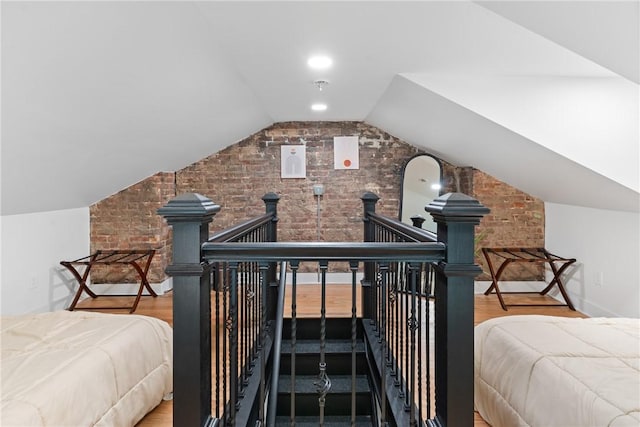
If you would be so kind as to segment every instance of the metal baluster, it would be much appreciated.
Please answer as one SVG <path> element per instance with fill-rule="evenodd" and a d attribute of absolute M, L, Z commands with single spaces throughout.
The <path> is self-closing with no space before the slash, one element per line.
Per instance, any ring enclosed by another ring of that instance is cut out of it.
<path fill-rule="evenodd" d="M 427 411 L 426 418 L 431 419 L 432 415 L 431 406 L 432 408 L 431 377 L 432 373 L 431 360 L 432 349 L 431 340 L 431 321 L 430 323 L 431 315 L 430 311 L 431 309 L 431 303 L 430 298 L 426 298 L 425 303 L 425 322 L 424 320 L 425 328 L 426 362 L 426 386 L 428 398 L 427 403 Z M 434 271 L 433 265 L 429 264 L 430 276 Z"/>
<path fill-rule="evenodd" d="M 402 364 L 403 360 L 404 327 L 406 323 L 403 321 L 404 317 L 404 310 L 401 289 L 401 285 L 398 274 L 396 269 L 396 271 L 394 275 L 397 285 L 396 293 L 398 298 L 397 301 L 398 306 L 397 308 L 398 312 L 397 323 L 399 337 L 397 343 L 396 362 L 397 370 L 394 384 L 399 387 L 399 397 L 404 398 L 404 392 L 402 386 L 402 382 L 403 368 Z M 400 267 L 398 262 L 393 264 L 397 269 Z"/>
<path fill-rule="evenodd" d="M 246 346 L 245 350 L 246 366 L 246 372 L 248 378 L 253 374 L 251 355 L 252 341 L 252 306 L 254 302 L 254 298 L 252 282 L 252 270 L 253 266 L 252 263 L 246 262 L 245 265 L 247 270 L 245 288 L 246 286 L 246 317 L 244 326 L 245 328 Z"/>
<path fill-rule="evenodd" d="M 244 354 L 245 360 L 245 369 L 247 380 L 252 374 L 251 354 L 252 340 L 252 321 L 251 310 L 253 301 L 252 278 L 252 263 L 245 262 L 246 271 L 245 294 L 245 305 L 246 303 L 244 325 L 243 325 L 245 332 L 245 350 Z"/>
<path fill-rule="evenodd" d="M 381 386 L 380 390 L 381 406 L 381 417 L 380 422 L 382 426 L 386 425 L 386 413 L 387 409 L 386 394 L 386 375 L 388 352 L 388 341 L 383 341 L 380 347 L 382 364 L 381 362 Z M 387 283 L 389 272 L 389 267 L 388 263 L 380 263 L 379 267 L 381 272 L 381 282 L 382 294 L 386 299 Z M 384 337 L 385 335 L 387 327 L 386 322 L 387 316 L 386 309 L 386 300 L 383 304 L 382 323 L 381 322 L 382 334 Z"/>
<path fill-rule="evenodd" d="M 419 266 L 414 263 L 408 263 L 408 267 L 410 276 L 411 307 L 410 316 L 408 320 L 408 330 L 411 334 L 410 341 L 410 359 L 408 368 L 409 382 L 406 403 L 410 408 L 410 425 L 415 427 L 416 423 L 415 402 L 412 401 L 415 397 L 416 367 L 416 333 L 418 326 L 416 312 L 417 285 L 418 271 Z"/>
<path fill-rule="evenodd" d="M 266 327 L 267 305 L 266 303 L 268 280 L 267 276 L 268 272 L 268 263 L 259 263 L 260 274 L 260 294 L 261 292 L 260 305 L 261 310 L 260 317 L 260 337 L 259 346 L 261 355 L 260 372 L 260 398 L 259 402 L 265 402 L 266 361 L 266 350 L 265 345 L 267 334 Z M 265 424 L 265 413 L 264 404 L 259 404 L 259 416 L 258 420 L 261 426 Z"/>
<path fill-rule="evenodd" d="M 295 398 L 296 390 L 295 386 L 296 376 L 296 348 L 297 326 L 297 303 L 296 299 L 297 285 L 297 272 L 299 265 L 299 261 L 291 261 L 290 265 L 292 272 L 292 278 L 291 311 L 292 309 L 291 317 L 291 361 L 290 365 L 291 375 L 291 388 L 290 403 L 291 407 L 290 416 L 290 426 L 295 427 Z"/>
<path fill-rule="evenodd" d="M 227 369 L 227 360 L 228 334 L 226 320 L 228 317 L 228 289 L 230 281 L 230 272 L 228 263 L 225 263 L 224 271 L 223 296 L 222 298 L 223 302 L 223 315 L 224 323 L 222 327 L 223 338 L 222 339 L 223 344 L 222 363 L 223 385 L 223 399 L 221 403 L 224 405 L 224 410 L 225 425 L 228 424 L 229 416 L 229 408 L 226 406 L 229 398 L 228 387 L 228 379 L 229 373 Z"/>
<path fill-rule="evenodd" d="M 399 388 L 400 382 L 400 370 L 399 361 L 401 332 L 400 321 L 401 302 L 399 291 L 397 276 L 395 273 L 395 269 L 397 266 L 397 262 L 390 265 L 394 269 L 394 273 L 391 277 L 393 281 L 394 288 L 393 292 L 394 296 L 394 302 L 395 308 L 394 313 L 395 317 L 394 322 L 394 349 L 392 361 L 392 365 L 394 378 L 394 386 Z"/>
<path fill-rule="evenodd" d="M 376 309 L 375 313 L 376 317 L 376 335 L 378 338 L 378 343 L 382 342 L 384 337 L 381 332 L 380 326 L 381 320 L 381 306 L 380 301 L 382 301 L 381 288 L 380 284 L 381 282 L 381 272 L 379 264 L 376 264 L 376 270 L 375 268 L 376 273 L 375 278 L 375 292 L 377 301 L 376 304 Z"/>
<path fill-rule="evenodd" d="M 267 420 L 267 426 L 274 427 L 276 422 L 279 383 L 282 351 L 282 335 L 284 320 L 284 308 L 286 288 L 286 279 L 287 273 L 286 261 L 280 261 L 280 276 L 278 280 L 275 319 L 272 319 L 273 333 L 273 346 L 271 352 L 271 367 L 272 365 L 270 390 L 268 399 Z"/>
<path fill-rule="evenodd" d="M 409 300 L 409 293 L 407 287 L 407 276 L 408 272 L 406 263 L 403 263 L 403 268 L 401 272 L 401 276 L 403 281 L 403 318 L 404 320 L 402 324 L 405 338 L 403 342 L 404 353 L 404 357 L 402 362 L 403 366 L 402 370 L 404 379 L 402 396 L 405 400 L 404 405 L 404 410 L 408 412 L 409 408 L 407 402 L 409 395 L 409 389 L 408 391 L 409 380 L 407 376 L 409 375 L 409 342 L 410 338 L 409 323 L 409 309 L 410 305 Z"/>
<path fill-rule="evenodd" d="M 229 317 L 227 320 L 227 327 L 230 331 L 229 357 L 230 387 L 229 424 L 235 427 L 235 421 L 236 407 L 238 400 L 238 384 L 237 380 L 238 368 L 238 340 L 237 327 L 238 329 L 237 296 L 238 264 L 235 262 L 230 262 L 230 268 L 231 276 L 229 294 Z"/>
<path fill-rule="evenodd" d="M 245 351 L 246 365 L 246 372 L 248 378 L 253 374 L 253 368 L 252 351 L 254 345 L 253 342 L 253 312 L 254 296 L 255 298 L 253 287 L 253 263 L 245 263 L 247 269 L 246 284 L 246 322 L 244 326 L 246 331 L 246 347 Z"/>
<path fill-rule="evenodd" d="M 387 352 L 387 357 L 385 362 L 386 366 L 390 367 L 390 374 L 393 375 L 394 371 L 392 365 L 393 346 L 395 334 L 395 325 L 394 321 L 395 319 L 394 315 L 395 311 L 395 300 L 393 280 L 389 280 L 388 265 L 387 263 L 387 275 L 386 279 L 387 289 L 387 308 L 388 306 L 387 315 L 387 329 L 388 333 Z"/>
<path fill-rule="evenodd" d="M 217 276 L 217 288 L 215 291 L 215 325 L 218 326 L 214 331 L 215 335 L 215 352 L 216 356 L 215 367 L 216 371 L 215 394 L 216 403 L 215 414 L 216 418 L 220 418 L 220 408 L 221 404 L 220 395 L 220 365 L 221 357 L 224 358 L 224 352 L 221 352 L 220 343 L 219 318 L 220 320 L 220 291 L 224 284 L 223 270 L 220 270 L 221 264 L 215 264 L 214 272 Z"/>
<path fill-rule="evenodd" d="M 350 267 L 352 274 L 351 287 L 352 285 L 352 297 L 351 320 L 351 370 L 352 374 L 351 385 L 351 425 L 355 427 L 356 415 L 356 373 L 357 369 L 356 360 L 357 318 L 356 299 L 356 277 L 358 266 L 358 262 L 350 261 Z M 381 333 L 384 334 L 384 328 Z"/>
<path fill-rule="evenodd" d="M 326 345 L 326 283 L 327 261 L 320 261 L 321 281 L 321 308 L 320 331 L 320 352 L 319 375 L 315 383 L 319 396 L 319 423 L 320 427 L 324 426 L 324 412 L 326 395 L 331 387 L 331 382 L 326 373 L 325 349 Z"/>
<path fill-rule="evenodd" d="M 372 315 L 371 321 L 374 327 L 374 331 L 377 331 L 378 324 L 376 324 L 375 313 L 377 313 L 376 306 L 377 301 L 376 300 L 377 291 L 375 287 L 377 282 L 376 277 L 371 277 L 372 282 L 371 284 L 372 288 L 370 305 L 370 312 Z M 375 229 L 375 241 L 379 242 L 383 241 L 384 237 L 384 230 L 376 224 Z M 374 267 L 374 271 L 378 271 L 375 269 Z"/>
<path fill-rule="evenodd" d="M 245 324 L 245 303 L 246 299 L 244 295 L 246 279 L 246 267 L 245 263 L 240 263 L 239 266 L 238 295 L 238 307 L 239 311 L 238 316 L 238 351 L 240 375 L 238 395 L 242 397 L 244 394 L 244 390 L 245 384 L 248 384 L 248 379 L 246 375 L 246 364 L 244 359 L 245 331 L 241 329 Z"/>
<path fill-rule="evenodd" d="M 252 331 L 250 334 L 251 343 L 250 358 L 250 365 L 249 372 L 253 375 L 258 355 L 258 343 L 260 331 L 258 321 L 258 293 L 257 288 L 259 285 L 259 268 L 258 263 L 254 262 L 249 263 L 250 269 L 250 285 L 251 289 L 250 298 L 251 296 L 250 325 Z M 262 241 L 260 237 L 261 228 L 253 232 L 255 241 Z"/>
<path fill-rule="evenodd" d="M 422 299 L 426 297 L 426 292 L 421 291 L 418 295 L 418 305 L 417 309 L 418 317 L 418 334 L 417 338 L 418 342 L 417 374 L 418 382 L 418 398 L 419 396 L 418 418 L 422 424 L 423 420 L 423 392 L 422 361 L 423 357 L 422 334 L 423 329 L 422 318 Z M 420 280 L 419 282 L 422 290 L 423 278 L 427 276 L 425 270 L 426 264 L 421 262 L 420 267 Z"/>
<path fill-rule="evenodd" d="M 252 366 L 256 366 L 255 365 L 258 355 L 259 345 L 259 336 L 260 332 L 259 325 L 259 312 L 260 290 L 260 272 L 258 263 L 253 262 L 253 288 L 254 292 L 253 313 L 253 343 Z"/>

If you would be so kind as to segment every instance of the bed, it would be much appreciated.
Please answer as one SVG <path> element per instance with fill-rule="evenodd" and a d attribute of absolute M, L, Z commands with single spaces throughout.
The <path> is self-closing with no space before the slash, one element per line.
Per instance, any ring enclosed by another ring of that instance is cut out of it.
<path fill-rule="evenodd" d="M 475 327 L 474 390 L 475 409 L 493 427 L 508 426 L 577 427 L 598 426 L 640 426 L 640 319 L 600 318 L 583 319 L 528 315 L 500 317 L 483 322 Z"/>
<path fill-rule="evenodd" d="M 80 312 L 59 311 L 47 313 L 2 317 L 0 325 L 1 355 L 1 389 L 0 426 L 71 426 L 133 426 L 172 392 L 172 330 L 166 322 L 146 316 Z"/>

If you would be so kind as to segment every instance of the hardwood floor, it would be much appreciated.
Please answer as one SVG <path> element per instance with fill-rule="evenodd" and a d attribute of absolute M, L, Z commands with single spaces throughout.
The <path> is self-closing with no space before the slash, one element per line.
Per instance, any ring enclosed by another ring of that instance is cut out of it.
<path fill-rule="evenodd" d="M 580 312 L 572 311 L 566 307 L 510 307 L 508 311 L 502 310 L 495 295 L 476 295 L 475 302 L 474 320 L 475 324 L 491 318 L 511 315 L 530 314 L 551 315 L 569 317 L 587 317 Z M 159 318 L 172 325 L 172 294 L 168 293 L 157 298 L 143 297 L 139 304 L 135 314 L 145 315 Z M 350 302 L 351 298 L 350 287 L 342 285 L 329 285 L 328 294 L 327 317 L 351 316 Z M 319 305 L 319 287 L 315 285 L 302 285 L 298 287 L 297 300 L 297 312 L 300 317 L 316 315 Z M 138 423 L 136 427 L 172 427 L 172 401 L 164 401 Z M 77 308 L 94 308 L 112 305 L 126 305 L 133 298 L 114 297 L 83 300 Z M 533 304 L 540 303 L 551 303 L 556 302 L 547 296 L 527 295 L 510 295 L 504 297 L 512 302 Z M 474 427 L 485 427 L 489 426 L 477 413 L 474 413 Z M 118 313 L 127 313 L 127 310 L 104 309 L 99 311 Z"/>

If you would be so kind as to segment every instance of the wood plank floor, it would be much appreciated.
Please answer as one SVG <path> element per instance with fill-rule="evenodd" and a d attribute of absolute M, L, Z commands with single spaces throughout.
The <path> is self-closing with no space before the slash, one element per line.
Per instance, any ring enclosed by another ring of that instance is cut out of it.
<path fill-rule="evenodd" d="M 551 315 L 569 317 L 586 317 L 581 313 L 570 310 L 566 307 L 510 307 L 508 311 L 502 310 L 495 295 L 476 295 L 475 302 L 474 320 L 475 324 L 491 318 L 510 315 L 531 314 Z M 168 293 L 157 298 L 143 297 L 135 313 L 159 318 L 172 325 L 172 294 Z M 350 300 L 351 294 L 350 286 L 340 285 L 329 285 L 327 292 L 332 297 L 328 298 L 327 313 L 328 317 L 351 316 Z M 297 301 L 297 312 L 300 317 L 311 316 L 318 312 L 320 291 L 318 285 L 304 285 L 298 286 Z M 136 427 L 172 427 L 172 401 L 164 401 L 138 423 Z M 101 306 L 126 305 L 134 298 L 109 297 L 83 300 L 77 308 L 96 308 Z M 551 298 L 534 295 L 510 295 L 505 297 L 508 303 L 544 304 L 555 303 Z M 485 427 L 489 425 L 475 412 L 474 417 L 474 427 Z M 127 310 L 104 309 L 98 311 L 117 313 L 127 313 Z"/>

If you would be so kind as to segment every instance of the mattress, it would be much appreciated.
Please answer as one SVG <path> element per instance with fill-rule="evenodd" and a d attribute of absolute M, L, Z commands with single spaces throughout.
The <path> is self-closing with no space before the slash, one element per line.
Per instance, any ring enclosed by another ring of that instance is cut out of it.
<path fill-rule="evenodd" d="M 1 387 L 0 426 L 54 426 L 58 427 L 101 426 L 133 426 L 172 391 L 172 330 L 166 322 L 146 316 L 109 314 L 77 311 L 61 311 L 31 315 L 3 317 L 0 322 L 1 363 L 0 367 Z"/>
<path fill-rule="evenodd" d="M 604 318 L 581 319 L 546 316 L 508 316 L 488 320 L 475 327 L 474 389 L 475 409 L 493 427 L 507 426 L 574 427 L 605 427 L 640 426 L 640 319 Z"/>

